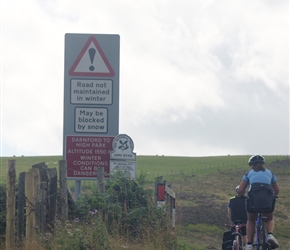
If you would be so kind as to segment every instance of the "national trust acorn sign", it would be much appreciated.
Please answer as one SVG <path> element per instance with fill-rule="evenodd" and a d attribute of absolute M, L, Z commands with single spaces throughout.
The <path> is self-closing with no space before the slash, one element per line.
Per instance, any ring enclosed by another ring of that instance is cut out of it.
<path fill-rule="evenodd" d="M 134 144 L 132 140 L 128 135 L 124 134 L 120 134 L 114 138 L 113 143 L 112 145 L 113 149 L 110 153 L 110 173 L 114 173 L 115 171 L 119 171 L 123 172 L 134 180 L 136 177 L 136 153 L 133 153 L 134 148 Z"/>

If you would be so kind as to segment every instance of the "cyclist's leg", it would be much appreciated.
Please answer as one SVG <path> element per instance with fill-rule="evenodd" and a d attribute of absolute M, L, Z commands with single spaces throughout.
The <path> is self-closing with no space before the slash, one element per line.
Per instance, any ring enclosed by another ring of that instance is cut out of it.
<path fill-rule="evenodd" d="M 269 233 L 273 233 L 274 229 L 274 224 L 273 213 L 264 213 L 264 216 L 267 218 L 265 224 L 266 231 Z"/>
<path fill-rule="evenodd" d="M 267 232 L 267 233 L 271 233 L 272 235 L 270 236 L 268 236 L 268 241 L 271 246 L 277 248 L 279 246 L 278 242 L 273 235 L 274 230 L 274 220 L 273 213 L 264 213 L 264 216 L 268 218 L 266 219 L 265 224 L 265 228 Z"/>
<path fill-rule="evenodd" d="M 248 242 L 253 242 L 253 239 L 255 231 L 255 222 L 257 218 L 258 213 L 250 213 L 248 212 L 247 229 L 247 234 Z"/>
<path fill-rule="evenodd" d="M 241 229 L 242 237 L 242 241 L 244 246 L 247 244 L 248 240 L 247 241 L 247 236 L 246 227 L 244 227 Z"/>

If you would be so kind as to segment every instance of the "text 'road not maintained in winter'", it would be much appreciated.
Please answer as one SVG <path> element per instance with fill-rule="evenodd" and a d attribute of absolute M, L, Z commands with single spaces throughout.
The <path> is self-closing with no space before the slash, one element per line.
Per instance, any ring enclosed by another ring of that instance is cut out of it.
<path fill-rule="evenodd" d="M 92 79 L 88 80 L 80 79 L 72 79 L 71 82 L 71 103 L 74 104 L 90 104 L 111 105 L 112 103 L 112 94 L 113 90 L 112 89 L 113 81 L 111 80 L 99 80 L 95 79 L 93 81 Z"/>

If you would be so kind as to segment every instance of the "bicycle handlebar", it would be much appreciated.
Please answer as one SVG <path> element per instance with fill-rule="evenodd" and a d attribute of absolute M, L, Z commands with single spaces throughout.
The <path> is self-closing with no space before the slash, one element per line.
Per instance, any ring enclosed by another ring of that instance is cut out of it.
<path fill-rule="evenodd" d="M 235 224 L 237 225 L 232 224 L 226 224 L 224 225 L 230 227 L 235 228 L 237 226 L 240 228 L 244 227 L 247 225 L 245 224 Z"/>

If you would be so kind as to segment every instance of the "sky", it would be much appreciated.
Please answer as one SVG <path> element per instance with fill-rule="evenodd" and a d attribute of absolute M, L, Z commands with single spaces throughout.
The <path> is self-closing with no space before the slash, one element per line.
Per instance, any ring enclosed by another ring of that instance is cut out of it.
<path fill-rule="evenodd" d="M 266 155 L 289 155 L 289 1 L 252 0 L 148 0 L 144 1 L 128 0 L 86 0 L 80 1 L 58 0 L 31 0 L 27 1 L 15 0 L 2 0 L 1 5 L 1 55 L 1 119 L 0 125 L 1 135 L 0 156 L 33 156 L 62 155 L 63 148 L 64 84 L 64 37 L 66 33 L 95 34 L 120 34 L 120 54 L 119 133 L 128 135 L 134 141 L 134 151 L 138 155 L 192 156 L 241 155 L 261 154 Z"/>

